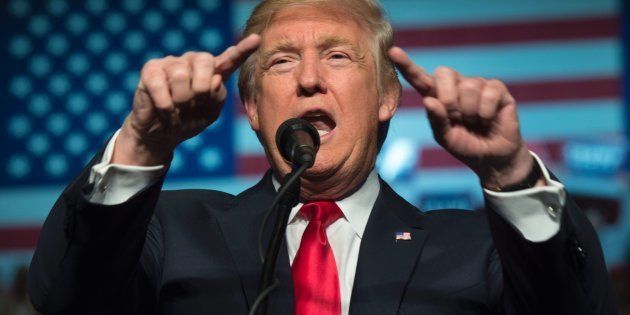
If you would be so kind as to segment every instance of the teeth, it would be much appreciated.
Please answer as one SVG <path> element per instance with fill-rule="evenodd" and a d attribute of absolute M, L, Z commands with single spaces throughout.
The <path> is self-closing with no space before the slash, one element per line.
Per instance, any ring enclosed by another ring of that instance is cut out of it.
<path fill-rule="evenodd" d="M 328 132 L 329 134 L 329 131 L 323 130 L 317 130 L 320 137 L 327 134 Z"/>

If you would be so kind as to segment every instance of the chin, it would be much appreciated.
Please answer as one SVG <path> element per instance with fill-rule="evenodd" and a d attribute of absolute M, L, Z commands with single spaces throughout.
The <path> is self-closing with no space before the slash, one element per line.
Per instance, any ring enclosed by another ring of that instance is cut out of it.
<path fill-rule="evenodd" d="M 302 178 L 306 178 L 312 181 L 316 181 L 329 176 L 335 173 L 325 164 L 320 162 L 316 162 L 312 167 L 308 169 L 302 174 Z M 293 169 L 292 165 L 288 162 L 281 158 L 280 159 L 280 163 L 273 163 L 276 165 L 271 167 L 279 175 L 283 178 L 287 176 Z"/>
<path fill-rule="evenodd" d="M 338 158 L 342 155 L 339 151 L 333 152 L 330 150 L 320 148 L 314 165 L 303 173 L 302 178 L 312 183 L 320 183 L 333 181 L 341 175 L 343 167 L 347 164 L 347 158 Z M 277 151 L 274 155 L 274 169 L 283 178 L 289 174 L 292 170 L 291 164 L 282 158 Z"/>
<path fill-rule="evenodd" d="M 305 171 L 304 177 L 314 180 L 326 180 L 334 177 L 338 174 L 342 167 L 343 163 L 340 161 L 335 161 L 328 159 L 324 156 L 318 156 L 314 165 L 310 168 Z"/>
<path fill-rule="evenodd" d="M 335 173 L 326 167 L 321 165 L 315 165 L 311 168 L 306 170 L 303 175 L 304 177 L 313 179 L 327 177 L 331 175 L 329 174 Z"/>

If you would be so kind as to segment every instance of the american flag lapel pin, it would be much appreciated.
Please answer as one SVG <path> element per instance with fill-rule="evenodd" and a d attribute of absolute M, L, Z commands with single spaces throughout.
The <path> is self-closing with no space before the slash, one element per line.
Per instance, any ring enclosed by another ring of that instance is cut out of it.
<path fill-rule="evenodd" d="M 409 232 L 396 232 L 395 235 L 395 241 L 411 241 L 411 233 Z"/>

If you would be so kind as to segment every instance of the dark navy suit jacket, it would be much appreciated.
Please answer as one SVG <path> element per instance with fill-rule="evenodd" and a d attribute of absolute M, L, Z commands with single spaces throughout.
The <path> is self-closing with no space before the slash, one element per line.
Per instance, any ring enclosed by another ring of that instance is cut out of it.
<path fill-rule="evenodd" d="M 89 166 L 62 194 L 44 224 L 29 272 L 29 295 L 37 309 L 47 314 L 246 314 L 255 297 L 261 266 L 256 247 L 256 236 L 260 222 L 275 193 L 269 173 L 255 186 L 236 196 L 208 190 L 161 191 L 162 181 L 156 182 L 121 205 L 107 206 L 87 202 Z M 440 210 L 423 213 L 395 193 L 385 182 L 381 181 L 381 190 L 370 216 L 361 244 L 350 308 L 350 314 L 615 314 L 616 306 L 597 237 L 591 225 L 571 200 L 567 200 L 559 233 L 544 243 L 530 243 L 491 209 L 484 211 Z M 276 270 L 282 285 L 270 297 L 268 314 L 292 314 L 294 305 L 287 249 L 282 247 Z M 411 232 L 412 240 L 395 242 L 394 234 L 401 231 Z"/>

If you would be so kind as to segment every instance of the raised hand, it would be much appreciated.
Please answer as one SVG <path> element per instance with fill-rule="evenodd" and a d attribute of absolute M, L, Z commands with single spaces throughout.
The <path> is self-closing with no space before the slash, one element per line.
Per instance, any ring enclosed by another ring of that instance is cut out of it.
<path fill-rule="evenodd" d="M 497 80 L 462 76 L 454 70 L 446 67 L 437 68 L 434 76 L 430 76 L 420 67 L 414 64 L 406 53 L 400 47 L 394 47 L 389 50 L 388 54 L 403 76 L 422 96 L 427 113 L 436 141 L 448 152 L 468 166 L 477 174 L 485 187 L 500 187 L 516 183 L 524 179 L 530 171 L 533 161 L 521 136 L 516 109 L 516 103 L 503 82 Z"/>
<path fill-rule="evenodd" d="M 180 143 L 198 134 L 217 120 L 226 98 L 225 82 L 231 73 L 235 71 L 260 44 L 260 36 L 253 34 L 216 56 L 203 52 L 189 52 L 179 57 L 168 56 L 164 58 L 150 60 L 143 67 L 139 83 L 135 93 L 132 110 L 124 122 L 115 146 L 112 162 L 129 165 L 160 165 L 169 163 L 174 149 Z"/>

